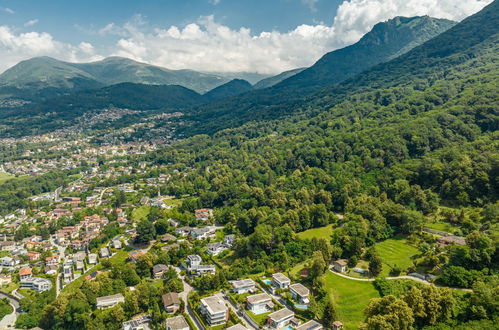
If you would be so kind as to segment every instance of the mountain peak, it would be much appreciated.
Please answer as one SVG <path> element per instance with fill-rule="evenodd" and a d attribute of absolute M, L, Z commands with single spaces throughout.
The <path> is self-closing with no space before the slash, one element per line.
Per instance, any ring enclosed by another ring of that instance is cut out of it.
<path fill-rule="evenodd" d="M 388 61 L 403 54 L 454 26 L 456 22 L 444 19 L 438 19 L 427 16 L 405 17 L 399 16 L 377 24 L 355 44 L 329 53 L 325 55 L 311 67 L 285 80 L 276 86 L 283 86 L 320 87 L 340 82 L 374 65 Z"/>

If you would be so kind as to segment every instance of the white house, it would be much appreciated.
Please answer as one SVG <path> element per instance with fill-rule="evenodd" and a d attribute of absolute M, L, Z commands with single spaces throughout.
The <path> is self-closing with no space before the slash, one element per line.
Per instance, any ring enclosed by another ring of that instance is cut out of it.
<path fill-rule="evenodd" d="M 44 278 L 38 277 L 30 277 L 22 280 L 21 280 L 20 284 L 20 288 L 27 289 L 31 289 L 40 292 L 49 291 L 52 287 L 52 282 L 49 280 Z"/>
<path fill-rule="evenodd" d="M 222 252 L 227 249 L 225 245 L 221 242 L 217 242 L 213 243 L 209 243 L 207 246 L 208 249 L 207 249 L 206 253 L 213 256 L 216 256 Z"/>
<path fill-rule="evenodd" d="M 232 291 L 237 294 L 240 294 L 254 291 L 256 286 L 255 282 L 251 279 L 243 279 L 241 280 L 229 281 L 232 286 Z"/>
<path fill-rule="evenodd" d="M 221 296 L 215 294 L 211 296 L 201 299 L 200 311 L 206 318 L 207 323 L 211 326 L 221 325 L 227 322 L 229 314 L 229 310 Z"/>
<path fill-rule="evenodd" d="M 96 308 L 100 309 L 112 307 L 120 303 L 124 303 L 125 299 L 123 295 L 121 294 L 117 294 L 113 295 L 100 297 L 97 298 Z"/>
<path fill-rule="evenodd" d="M 267 323 L 269 327 L 279 329 L 284 327 L 288 325 L 294 317 L 294 312 L 286 308 L 282 309 L 268 315 L 268 321 Z"/>
<path fill-rule="evenodd" d="M 276 288 L 281 289 L 283 289 L 288 288 L 291 283 L 290 279 L 283 274 L 281 273 L 276 273 L 272 275 L 272 282 Z"/>
<path fill-rule="evenodd" d="M 248 309 L 254 313 L 255 314 L 263 313 L 273 309 L 274 305 L 271 296 L 266 293 L 262 293 L 260 294 L 252 295 L 247 297 L 246 300 Z"/>
<path fill-rule="evenodd" d="M 295 283 L 297 284 L 291 284 L 289 288 L 294 300 L 298 301 L 300 303 L 304 304 L 308 304 L 309 302 L 309 296 L 310 292 L 308 288 L 307 288 L 303 285 L 299 283 Z"/>

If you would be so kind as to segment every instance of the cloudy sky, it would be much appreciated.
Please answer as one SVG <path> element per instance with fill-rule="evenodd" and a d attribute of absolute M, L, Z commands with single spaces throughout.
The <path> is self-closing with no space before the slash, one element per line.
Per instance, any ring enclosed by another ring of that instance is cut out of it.
<path fill-rule="evenodd" d="M 273 74 L 294 68 L 308 66 L 312 64 L 325 53 L 355 42 L 378 22 L 397 16 L 429 15 L 435 17 L 452 19 L 458 21 L 480 10 L 493 0 L 139 0 L 70 0 L 0 0 L 0 72 L 22 60 L 37 56 L 51 56 L 65 61 L 82 62 L 98 60 L 111 55 L 117 55 L 173 69 L 188 69 L 219 72 L 257 72 L 263 74 Z"/>

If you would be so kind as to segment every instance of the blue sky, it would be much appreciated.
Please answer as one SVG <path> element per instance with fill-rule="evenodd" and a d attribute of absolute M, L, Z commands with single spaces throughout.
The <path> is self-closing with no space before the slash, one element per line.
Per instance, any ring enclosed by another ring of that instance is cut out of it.
<path fill-rule="evenodd" d="M 170 26 L 181 26 L 194 22 L 203 16 L 213 15 L 217 21 L 233 29 L 244 27 L 250 28 L 254 33 L 273 30 L 284 32 L 294 29 L 297 25 L 324 22 L 331 24 L 341 0 L 306 1 L 300 0 L 150 0 L 117 0 L 113 1 L 97 0 L 76 1 L 68 0 L 0 0 L 2 8 L 11 9 L 0 11 L 1 23 L 19 27 L 27 31 L 30 27 L 23 27 L 26 23 L 32 20 L 38 20 L 36 25 L 39 30 L 48 32 L 57 39 L 66 42 L 75 42 L 80 40 L 99 41 L 104 39 L 88 32 L 99 29 L 110 23 L 123 24 L 130 20 L 136 15 L 142 15 L 147 22 L 150 28 Z"/>
<path fill-rule="evenodd" d="M 287 70 L 311 65 L 326 53 L 356 42 L 377 23 L 398 16 L 414 16 L 429 15 L 434 17 L 460 20 L 480 10 L 492 0 L 238 0 L 88 0 L 84 1 L 66 0 L 0 0 L 0 72 L 22 60 L 37 56 L 51 56 L 61 60 L 76 62 L 96 61 L 109 56 L 120 56 L 173 69 L 190 69 L 208 72 L 256 72 L 262 74 L 275 74 Z"/>

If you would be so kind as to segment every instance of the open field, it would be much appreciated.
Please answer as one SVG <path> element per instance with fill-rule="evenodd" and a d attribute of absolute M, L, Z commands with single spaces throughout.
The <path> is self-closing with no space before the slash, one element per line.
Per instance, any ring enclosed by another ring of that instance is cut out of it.
<path fill-rule="evenodd" d="M 370 300 L 370 299 L 379 297 L 379 293 L 374 287 L 373 282 L 356 281 L 341 277 L 329 271 L 326 272 L 325 279 L 326 287 L 329 293 L 333 296 L 338 319 L 345 325 L 345 329 L 357 329 L 359 325 L 364 319 L 364 310 L 367 306 Z"/>
<path fill-rule="evenodd" d="M 135 208 L 132 212 L 132 216 L 131 218 L 135 221 L 139 221 L 147 219 L 147 217 L 150 212 L 150 206 L 140 206 L 142 207 Z"/>
<path fill-rule="evenodd" d="M 376 244 L 376 250 L 383 262 L 383 270 L 380 276 L 388 276 L 392 266 L 397 266 L 403 270 L 412 265 L 412 258 L 420 252 L 416 248 L 412 246 L 407 244 L 406 240 L 402 237 L 397 237 L 392 239 L 388 239 L 382 242 Z"/>
<path fill-rule="evenodd" d="M 0 184 L 1 184 L 10 179 L 14 178 L 16 177 L 12 175 L 4 172 L 0 172 Z"/>
<path fill-rule="evenodd" d="M 329 239 L 332 234 L 333 229 L 333 225 L 331 223 L 330 225 L 323 227 L 310 229 L 302 232 L 298 233 L 298 237 L 302 239 L 311 239 L 315 237 L 316 238 L 324 238 Z"/>

